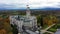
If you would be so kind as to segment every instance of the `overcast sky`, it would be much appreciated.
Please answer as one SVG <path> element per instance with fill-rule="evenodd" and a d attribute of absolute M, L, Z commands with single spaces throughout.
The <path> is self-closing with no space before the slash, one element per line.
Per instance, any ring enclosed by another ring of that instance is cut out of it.
<path fill-rule="evenodd" d="M 51 7 L 56 8 L 60 8 L 60 0 L 0 0 L 0 8 L 11 8 L 15 9 L 19 8 L 22 9 L 20 8 L 25 8 L 27 4 L 31 7 L 29 8 L 40 8 Z"/>

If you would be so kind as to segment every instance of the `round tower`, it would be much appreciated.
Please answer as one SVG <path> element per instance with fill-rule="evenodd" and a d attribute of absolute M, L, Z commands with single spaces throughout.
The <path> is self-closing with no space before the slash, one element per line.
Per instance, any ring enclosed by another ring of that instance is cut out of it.
<path fill-rule="evenodd" d="M 27 8 L 26 15 L 28 18 L 30 15 L 30 9 L 29 5 L 26 5 Z"/>

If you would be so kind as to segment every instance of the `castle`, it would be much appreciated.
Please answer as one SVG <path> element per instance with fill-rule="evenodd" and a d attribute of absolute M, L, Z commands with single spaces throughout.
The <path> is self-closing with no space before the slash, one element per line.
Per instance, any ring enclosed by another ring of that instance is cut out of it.
<path fill-rule="evenodd" d="M 10 24 L 14 25 L 15 24 L 16 24 L 19 32 L 23 31 L 22 30 L 22 26 L 24 25 L 24 26 L 32 28 L 37 25 L 37 20 L 35 16 L 31 16 L 31 14 L 29 13 L 31 13 L 29 5 L 27 5 L 27 8 L 26 15 L 22 16 L 24 15 L 11 15 L 10 18 Z"/>

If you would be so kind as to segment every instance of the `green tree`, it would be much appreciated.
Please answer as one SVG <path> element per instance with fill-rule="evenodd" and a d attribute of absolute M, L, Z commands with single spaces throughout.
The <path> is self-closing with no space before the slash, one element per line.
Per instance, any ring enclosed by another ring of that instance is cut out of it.
<path fill-rule="evenodd" d="M 38 26 L 43 26 L 43 17 L 44 16 L 40 15 L 38 16 L 37 17 L 37 22 Z"/>
<path fill-rule="evenodd" d="M 17 26 L 15 24 L 13 25 L 11 24 L 12 29 L 13 28 L 12 32 L 14 33 L 12 34 L 18 34 Z"/>

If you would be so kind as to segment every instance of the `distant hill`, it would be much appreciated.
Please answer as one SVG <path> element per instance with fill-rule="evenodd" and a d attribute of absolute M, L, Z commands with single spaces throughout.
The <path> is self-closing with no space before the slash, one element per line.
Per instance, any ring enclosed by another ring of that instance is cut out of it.
<path fill-rule="evenodd" d="M 52 8 L 48 7 L 50 8 L 47 7 L 45 8 L 41 8 L 35 9 L 37 8 L 33 9 L 29 9 L 32 10 L 60 10 L 60 8 Z M 26 10 L 26 8 L 15 9 L 11 8 L 13 9 L 7 8 L 0 8 L 0 10 Z"/>
<path fill-rule="evenodd" d="M 41 8 L 43 9 L 39 9 L 42 10 L 60 10 L 60 8 Z"/>
<path fill-rule="evenodd" d="M 44 14 L 53 14 L 60 15 L 60 8 L 42 8 L 40 9 L 30 9 L 31 13 L 31 14 L 35 15 Z M 26 13 L 26 9 L 3 9 L 1 10 L 0 8 L 0 14 L 17 14 L 15 13 L 21 14 L 25 14 Z"/>

